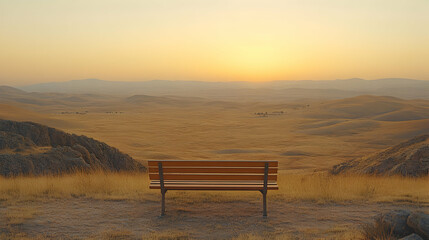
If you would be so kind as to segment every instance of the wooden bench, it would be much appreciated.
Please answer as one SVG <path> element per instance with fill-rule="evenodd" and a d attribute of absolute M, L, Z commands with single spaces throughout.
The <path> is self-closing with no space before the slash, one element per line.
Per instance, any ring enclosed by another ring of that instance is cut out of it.
<path fill-rule="evenodd" d="M 160 189 L 162 195 L 161 216 L 165 215 L 165 193 L 169 190 L 207 190 L 212 191 L 216 190 L 227 191 L 260 191 L 263 195 L 263 217 L 267 216 L 266 196 L 268 190 L 278 190 L 277 177 L 278 161 L 247 161 L 203 160 L 199 161 L 193 160 L 148 160 L 149 169 L 150 189 Z"/>

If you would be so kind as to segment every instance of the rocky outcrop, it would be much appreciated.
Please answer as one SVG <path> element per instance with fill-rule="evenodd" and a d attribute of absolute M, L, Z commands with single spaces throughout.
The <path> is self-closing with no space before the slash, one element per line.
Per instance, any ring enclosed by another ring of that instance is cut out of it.
<path fill-rule="evenodd" d="M 423 176 L 429 176 L 429 135 L 421 135 L 406 142 L 402 143 L 378 153 L 369 156 L 351 160 L 334 166 L 331 172 L 334 174 L 345 173 L 362 174 L 385 175 L 398 175 L 418 177 Z"/>
<path fill-rule="evenodd" d="M 8 176 L 21 175 L 26 175 L 57 174 L 71 172 L 78 170 L 86 171 L 99 169 L 109 171 L 140 171 L 145 170 L 144 166 L 130 157 L 129 155 L 122 153 L 119 150 L 104 143 L 85 136 L 80 136 L 63 132 L 40 124 L 29 122 L 19 122 L 4 120 L 0 120 L 0 150 L 9 150 L 8 153 L 0 153 L 0 175 Z M 51 147 L 44 151 L 37 151 L 37 147 Z M 20 154 L 23 150 L 27 154 Z"/>
<path fill-rule="evenodd" d="M 403 237 L 413 233 L 413 231 L 407 224 L 407 220 L 411 212 L 407 210 L 395 210 L 385 214 L 382 216 L 382 220 L 383 224 L 386 224 L 391 229 L 392 229 L 394 235 L 397 236 Z"/>
<path fill-rule="evenodd" d="M 12 132 L 8 132 L 0 131 L 0 149 L 15 149 L 17 150 L 32 147 L 36 146 L 35 145 L 31 140 L 20 135 Z"/>
<path fill-rule="evenodd" d="M 429 239 L 429 215 L 419 212 L 418 212 L 410 214 L 407 220 L 407 224 L 413 229 L 415 233 L 419 234 L 422 238 L 427 239 Z"/>
<path fill-rule="evenodd" d="M 414 233 L 412 234 L 411 234 L 405 237 L 398 239 L 401 240 L 425 240 L 418 235 Z"/>
<path fill-rule="evenodd" d="M 395 210 L 382 214 L 376 217 L 376 220 L 374 225 L 377 229 L 377 231 L 369 231 L 370 239 L 376 239 L 390 237 L 394 239 L 413 240 L 429 240 L 429 215 L 421 212 L 413 212 L 406 210 Z M 380 229 L 384 229 L 381 232 Z M 369 229 L 374 229 L 372 228 L 366 228 Z M 378 225 L 377 223 L 382 223 Z"/>

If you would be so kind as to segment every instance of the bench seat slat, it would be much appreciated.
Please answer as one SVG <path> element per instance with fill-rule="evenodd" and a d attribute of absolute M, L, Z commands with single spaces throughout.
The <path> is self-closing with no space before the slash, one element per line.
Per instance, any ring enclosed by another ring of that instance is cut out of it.
<path fill-rule="evenodd" d="M 203 161 L 181 160 L 164 160 L 160 161 L 156 160 L 148 160 L 148 167 L 158 167 L 158 162 L 162 162 L 164 168 L 165 167 L 185 166 L 192 167 L 217 167 L 215 166 L 222 167 L 264 167 L 265 163 L 269 163 L 269 167 L 278 167 L 278 161 L 238 161 L 230 160 L 232 161 L 223 160 L 219 160 L 215 161 L 211 160 Z"/>
<path fill-rule="evenodd" d="M 168 184 L 164 186 L 166 190 L 263 190 L 264 188 L 263 184 L 255 185 L 168 185 Z M 278 186 L 276 185 L 268 185 L 267 188 L 269 190 L 278 190 Z M 150 189 L 160 189 L 160 185 L 150 185 Z"/>
<path fill-rule="evenodd" d="M 164 174 L 164 180 L 259 180 L 263 181 L 264 179 L 264 175 L 260 174 L 234 174 L 236 175 L 228 174 L 211 174 L 213 175 L 205 174 Z M 150 179 L 153 180 L 160 180 L 160 178 L 159 174 L 149 174 Z M 269 175 L 268 176 L 268 180 L 274 180 L 278 179 L 276 174 L 271 174 Z"/>
<path fill-rule="evenodd" d="M 173 184 L 180 185 L 205 185 L 203 184 L 212 185 L 247 185 L 264 184 L 259 181 L 173 181 L 169 180 L 171 181 L 165 181 L 164 184 L 175 185 Z M 150 185 L 160 185 L 160 181 L 156 180 L 150 181 Z M 271 185 L 277 185 L 277 181 L 270 181 L 266 184 Z"/>
<path fill-rule="evenodd" d="M 252 167 L 247 168 L 241 167 L 232 167 L 228 168 L 224 167 L 192 167 L 194 168 L 188 167 L 163 167 L 163 172 L 166 173 L 258 173 L 263 174 L 265 170 L 264 168 Z M 158 167 L 150 167 L 149 169 L 149 173 L 158 173 Z M 277 168 L 269 168 L 268 173 L 271 174 L 277 173 Z"/>

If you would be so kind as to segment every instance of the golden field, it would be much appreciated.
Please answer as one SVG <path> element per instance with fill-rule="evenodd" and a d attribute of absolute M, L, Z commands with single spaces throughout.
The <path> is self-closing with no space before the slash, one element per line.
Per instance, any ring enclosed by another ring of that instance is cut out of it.
<path fill-rule="evenodd" d="M 269 191 L 269 198 L 285 201 L 311 201 L 321 203 L 331 202 L 336 203 L 361 202 L 405 202 L 424 205 L 429 205 L 428 178 L 408 178 L 396 176 L 390 177 L 364 176 L 348 176 L 340 175 L 336 176 L 323 173 L 313 174 L 280 174 L 278 178 L 279 190 Z M 149 178 L 147 174 L 116 173 L 97 172 L 95 173 L 79 173 L 61 176 L 51 176 L 4 178 L 0 178 L 0 199 L 7 201 L 30 201 L 47 198 L 65 198 L 82 197 L 100 199 L 143 200 L 157 200 L 159 196 L 159 190 L 149 190 Z M 167 194 L 169 199 L 176 199 L 181 202 L 185 201 L 190 203 L 198 201 L 223 202 L 254 198 L 254 192 L 216 192 L 172 191 Z"/>
<path fill-rule="evenodd" d="M 55 234 L 46 235 L 41 233 L 29 235 L 19 229 L 35 219 L 46 218 L 63 226 L 76 225 L 81 221 L 92 222 L 97 225 L 97 221 L 103 221 L 93 208 L 97 206 L 113 221 L 96 234 L 82 234 L 87 239 L 182 239 L 207 238 L 218 231 L 225 231 L 227 239 L 238 233 L 231 232 L 229 224 L 238 224 L 242 228 L 234 239 L 238 240 L 249 239 L 306 239 L 310 238 L 327 239 L 363 239 L 359 225 L 351 226 L 344 222 L 348 214 L 353 213 L 353 218 L 365 218 L 368 213 L 383 209 L 400 208 L 404 205 L 421 210 L 428 209 L 429 203 L 428 178 L 381 177 L 371 176 L 335 176 L 323 173 L 305 174 L 279 174 L 279 191 L 268 191 L 269 211 L 269 222 L 261 222 L 260 209 L 261 198 L 259 192 L 228 192 L 168 191 L 167 196 L 167 215 L 165 219 L 158 218 L 160 194 L 158 190 L 149 190 L 148 174 L 113 173 L 98 172 L 94 173 L 78 173 L 61 176 L 0 178 L 0 202 L 3 207 L 4 216 L 0 218 L 4 220 L 7 231 L 2 236 L 7 239 L 52 239 L 65 236 L 54 229 Z M 115 219 L 124 207 L 132 209 L 123 213 L 132 220 L 152 219 L 151 225 L 159 230 L 145 231 L 136 237 L 140 225 L 115 229 L 120 221 Z M 307 221 L 304 225 L 298 220 L 291 229 L 282 227 L 290 221 L 289 214 L 294 219 L 300 219 L 304 213 L 317 222 Z M 248 229 L 241 224 L 252 224 L 256 222 L 262 226 L 257 229 Z M 189 221 L 185 228 L 176 226 L 180 221 Z M 320 229 L 320 221 L 332 222 L 327 226 Z M 192 223 L 192 218 L 200 218 L 199 223 Z M 242 214 L 244 209 L 251 212 Z M 77 214 L 76 218 L 67 214 Z M 190 210 L 196 205 L 197 210 Z M 210 206 L 207 211 L 202 210 Z M 368 210 L 362 211 L 362 207 Z"/>
<path fill-rule="evenodd" d="M 133 98 L 133 103 L 118 97 L 98 99 L 96 104 L 89 101 L 87 105 L 59 104 L 36 105 L 24 104 L 0 104 L 0 118 L 22 121 L 33 121 L 71 133 L 85 135 L 107 143 L 144 164 L 150 159 L 279 160 L 278 191 L 268 191 L 268 220 L 261 219 L 262 198 L 260 192 L 225 192 L 169 191 L 166 196 L 167 216 L 160 218 L 160 192 L 149 188 L 149 176 L 144 173 L 78 173 L 59 176 L 24 176 L 12 178 L 0 178 L 0 239 L 231 239 L 362 239 L 361 225 L 371 221 L 379 213 L 397 209 L 404 209 L 429 212 L 429 178 L 419 178 L 342 175 L 332 175 L 327 172 L 335 164 L 376 152 L 429 131 L 429 100 L 405 100 L 387 97 L 361 96 L 347 99 L 331 100 L 306 100 L 282 103 L 240 102 L 213 101 L 197 99 L 176 99 L 172 102 L 162 98 Z"/>
<path fill-rule="evenodd" d="M 0 105 L 0 118 L 22 121 L 33 121 L 57 128 L 70 133 L 85 135 L 107 143 L 138 160 L 144 163 L 149 159 L 187 159 L 262 160 L 266 159 L 279 161 L 280 170 L 290 172 L 310 172 L 329 169 L 335 164 L 376 152 L 421 134 L 429 133 L 429 100 L 405 100 L 389 97 L 361 96 L 352 98 L 335 100 L 306 100 L 282 103 L 240 102 L 227 102 L 202 99 L 190 100 L 186 98 L 179 98 L 172 102 L 163 98 L 136 100 L 132 102 L 112 97 L 106 97 L 98 102 L 77 107 L 72 105 L 49 105 L 37 106 L 25 104 Z M 265 117 L 254 113 L 268 113 Z"/>

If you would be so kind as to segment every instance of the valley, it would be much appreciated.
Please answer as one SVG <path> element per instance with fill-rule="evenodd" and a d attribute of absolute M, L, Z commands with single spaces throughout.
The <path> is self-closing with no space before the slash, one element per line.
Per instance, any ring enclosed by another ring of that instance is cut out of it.
<path fill-rule="evenodd" d="M 71 134 L 84 135 L 112 146 L 146 166 L 147 160 L 156 159 L 213 160 L 279 160 L 279 190 L 269 194 L 269 208 L 272 213 L 269 222 L 258 221 L 259 195 L 254 193 L 235 194 L 213 192 L 203 193 L 174 192 L 167 194 L 168 218 L 158 219 L 159 195 L 158 191 L 148 189 L 148 176 L 143 173 L 82 173 L 60 176 L 23 177 L 3 179 L 1 186 L 0 211 L 5 213 L 4 225 L 0 225 L 3 236 L 13 239 L 27 238 L 52 239 L 60 237 L 66 239 L 139 239 L 203 239 L 210 238 L 210 233 L 222 230 L 224 239 L 306 239 L 310 238 L 331 239 L 355 238 L 361 236 L 360 227 L 371 222 L 375 214 L 396 209 L 428 211 L 429 196 L 424 190 L 427 186 L 427 177 L 410 179 L 397 176 L 387 177 L 329 175 L 333 165 L 371 155 L 417 136 L 429 134 L 429 100 L 364 95 L 335 99 L 296 99 L 288 101 L 220 100 L 215 98 L 166 95 L 153 96 L 147 95 L 122 96 L 98 94 L 81 94 L 31 93 L 10 88 L 1 88 L 0 119 L 37 122 Z M 49 147 L 34 147 L 20 153 L 24 155 L 35 154 L 51 151 Z M 82 225 L 86 221 L 92 222 L 97 231 Z M 246 216 L 238 213 L 241 208 L 250 210 Z M 253 232 L 245 226 L 257 222 Z M 5 149 L 0 154 L 14 154 L 12 150 Z M 324 218 L 319 216 L 323 211 L 332 217 Z M 225 226 L 233 224 L 237 230 L 232 231 Z M 64 212 L 68 212 L 66 220 L 60 220 Z M 82 213 L 90 213 L 92 217 L 84 217 Z M 71 223 L 74 227 L 65 231 Z M 116 221 L 119 216 L 124 221 Z"/>

